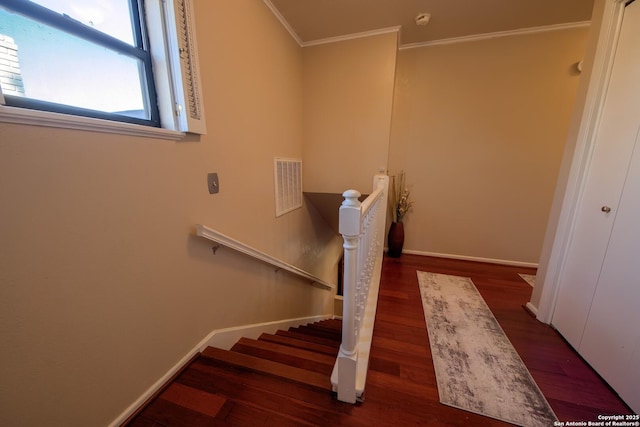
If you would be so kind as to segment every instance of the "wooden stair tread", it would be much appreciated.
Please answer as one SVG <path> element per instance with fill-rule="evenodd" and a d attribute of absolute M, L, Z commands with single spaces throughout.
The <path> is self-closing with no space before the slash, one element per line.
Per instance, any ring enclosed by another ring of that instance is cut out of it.
<path fill-rule="evenodd" d="M 216 424 L 227 426 L 251 426 L 256 425 L 258 419 L 260 425 L 271 426 L 282 426 L 286 427 L 303 426 L 311 426 L 312 424 L 290 417 L 288 414 L 279 413 L 274 411 L 268 411 L 246 402 L 229 401 L 224 409 L 225 411 L 221 417 L 216 418 L 216 422 L 219 418 L 225 424 Z"/>
<path fill-rule="evenodd" d="M 274 376 L 261 374 L 233 366 L 225 366 L 212 359 L 202 357 L 192 364 L 193 370 L 183 375 L 178 381 L 193 387 L 198 387 L 213 393 L 227 394 L 227 388 L 232 389 L 228 392 L 234 398 L 238 397 L 239 388 L 248 387 L 256 390 L 260 393 L 268 392 L 277 394 L 285 397 L 298 399 L 323 409 L 340 412 L 350 412 L 352 407 L 336 400 L 332 392 L 302 383 L 286 381 Z"/>
<path fill-rule="evenodd" d="M 339 334 L 341 334 L 342 328 L 342 320 L 338 319 L 328 319 L 314 323 L 317 325 L 335 331 Z"/>
<path fill-rule="evenodd" d="M 289 366 L 276 362 L 240 353 L 220 349 L 213 347 L 208 347 L 202 352 L 202 356 L 251 370 L 284 378 L 294 381 L 306 384 L 322 389 L 331 390 L 330 378 L 325 375 L 299 368 Z"/>
<path fill-rule="evenodd" d="M 291 347 L 305 349 L 319 353 L 333 356 L 335 358 L 337 355 L 337 349 L 333 346 L 328 346 L 308 341 L 304 341 L 286 336 L 282 335 L 263 333 L 259 338 L 259 340 L 272 342 Z"/>
<path fill-rule="evenodd" d="M 341 340 L 341 336 L 333 331 L 322 328 L 315 325 L 303 325 L 296 328 L 291 328 L 289 329 L 306 334 L 337 342 L 339 343 Z"/>
<path fill-rule="evenodd" d="M 320 337 L 313 335 L 306 334 L 297 330 L 295 328 L 291 328 L 287 331 L 282 331 L 280 330 L 276 332 L 276 335 L 284 336 L 300 340 L 319 344 L 335 348 L 337 352 L 340 346 L 340 342 Z"/>
<path fill-rule="evenodd" d="M 214 417 L 184 407 L 169 400 L 159 398 L 138 417 L 134 422 L 130 423 L 128 427 L 142 427 L 179 426 L 208 427 L 254 425 L 258 419 L 262 425 L 293 426 L 308 426 L 312 424 L 291 417 L 286 414 L 271 411 L 243 402 L 228 400 L 221 409 L 219 413 Z"/>
<path fill-rule="evenodd" d="M 267 341 L 262 341 L 245 338 L 241 338 L 230 350 L 233 351 L 269 360 L 291 366 L 316 372 L 330 376 L 335 362 L 335 356 L 331 356 L 312 352 L 307 350 L 285 346 Z"/>
<path fill-rule="evenodd" d="M 322 354 L 307 349 L 291 347 L 267 341 L 259 340 L 255 340 L 247 338 L 241 338 L 238 342 L 238 344 L 242 344 L 276 352 L 282 352 L 288 355 L 307 359 L 330 365 L 333 365 L 335 361 L 335 356 Z"/>
<path fill-rule="evenodd" d="M 203 357 L 194 363 L 191 368 L 179 377 L 178 382 L 188 387 L 197 388 L 212 394 L 224 395 L 228 400 L 242 408 L 247 407 L 253 407 L 263 411 L 282 413 L 282 408 L 287 407 L 286 413 L 289 419 L 295 422 L 304 422 L 313 425 L 344 425 L 345 417 L 351 413 L 352 406 L 336 400 L 331 393 L 304 384 L 294 383 L 275 377 L 259 373 L 224 368 L 218 365 L 212 360 Z M 224 414 L 224 407 L 220 412 Z"/>
<path fill-rule="evenodd" d="M 126 425 L 129 427 L 149 427 L 172 426 L 190 426 L 215 427 L 225 425 L 218 423 L 216 419 L 205 414 L 183 407 L 178 404 L 162 398 L 157 398 L 136 418 Z"/>
<path fill-rule="evenodd" d="M 311 324 L 304 325 L 310 328 L 320 330 L 329 333 L 333 336 L 340 338 L 342 331 L 341 327 L 342 323 L 341 321 L 336 321 L 326 320 L 328 321 L 323 321 Z"/>

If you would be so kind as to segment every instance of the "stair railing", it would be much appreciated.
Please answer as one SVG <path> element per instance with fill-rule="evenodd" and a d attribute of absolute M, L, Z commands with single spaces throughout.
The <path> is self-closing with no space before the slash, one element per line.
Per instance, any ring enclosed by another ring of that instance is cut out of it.
<path fill-rule="evenodd" d="M 337 286 L 322 279 L 313 274 L 248 245 L 226 235 L 220 232 L 201 224 L 196 224 L 196 234 L 207 239 L 220 244 L 213 247 L 213 253 L 215 254 L 220 245 L 224 246 L 229 248 L 272 266 L 278 271 L 283 270 L 310 281 L 312 285 L 328 290 L 335 289 Z"/>
<path fill-rule="evenodd" d="M 365 386 L 378 294 L 382 264 L 385 223 L 386 219 L 389 178 L 385 175 L 375 175 L 374 180 L 373 191 L 361 204 L 358 199 L 361 195 L 357 190 L 348 190 L 343 193 L 345 199 L 340 207 L 339 220 L 339 231 L 344 240 L 343 317 L 342 341 L 331 379 L 333 389 L 340 401 L 352 403 L 362 399 Z"/>

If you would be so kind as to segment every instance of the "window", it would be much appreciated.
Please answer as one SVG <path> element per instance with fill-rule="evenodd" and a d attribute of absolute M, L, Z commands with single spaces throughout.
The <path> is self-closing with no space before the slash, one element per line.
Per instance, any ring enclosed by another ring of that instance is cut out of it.
<path fill-rule="evenodd" d="M 11 107 L 116 121 L 180 131 L 204 133 L 204 121 L 197 68 L 197 61 L 191 0 L 32 0 L 3 0 L 0 4 L 0 104 Z"/>

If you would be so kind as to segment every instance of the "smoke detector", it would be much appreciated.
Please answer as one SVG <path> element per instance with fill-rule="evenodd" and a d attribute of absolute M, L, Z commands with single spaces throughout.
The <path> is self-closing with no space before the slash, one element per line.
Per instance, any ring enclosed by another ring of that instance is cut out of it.
<path fill-rule="evenodd" d="M 426 26 L 429 22 L 431 17 L 430 13 L 420 13 L 415 17 L 415 21 L 416 25 L 421 26 Z"/>

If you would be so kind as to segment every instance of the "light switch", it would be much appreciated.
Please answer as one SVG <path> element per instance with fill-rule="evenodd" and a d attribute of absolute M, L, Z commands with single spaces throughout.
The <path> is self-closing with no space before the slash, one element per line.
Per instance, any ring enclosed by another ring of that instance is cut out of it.
<path fill-rule="evenodd" d="M 216 173 L 209 173 L 207 178 L 208 188 L 210 194 L 217 194 L 219 191 L 219 183 L 218 174 Z"/>

